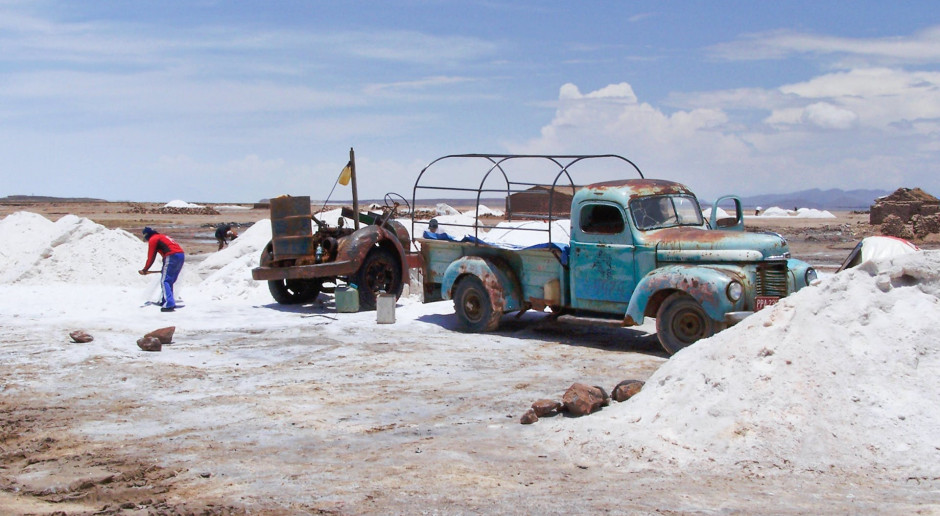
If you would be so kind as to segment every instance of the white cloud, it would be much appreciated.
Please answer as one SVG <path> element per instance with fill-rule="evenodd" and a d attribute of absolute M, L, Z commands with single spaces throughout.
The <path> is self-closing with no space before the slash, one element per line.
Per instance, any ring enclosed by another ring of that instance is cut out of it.
<path fill-rule="evenodd" d="M 935 144 L 937 124 L 926 120 L 898 125 L 907 112 L 932 113 L 933 89 L 922 74 L 904 72 L 877 74 L 859 73 L 832 74 L 773 90 L 737 90 L 684 96 L 682 100 L 688 104 L 716 98 L 724 109 L 691 106 L 670 113 L 637 99 L 629 83 L 614 84 L 583 95 L 573 83 L 562 86 L 554 118 L 541 129 L 539 138 L 509 147 L 513 152 L 536 153 L 619 153 L 635 161 L 648 177 L 674 179 L 690 186 L 706 199 L 728 191 L 743 194 L 795 191 L 806 188 L 892 188 L 915 185 L 937 191 L 940 173 Z M 859 84 L 879 75 L 885 80 L 880 86 Z M 843 83 L 842 95 L 830 96 L 841 90 L 831 88 L 830 81 Z M 575 178 L 581 182 L 611 178 Z M 751 116 L 758 112 L 770 113 L 762 117 Z"/>
<path fill-rule="evenodd" d="M 856 123 L 881 130 L 886 130 L 903 122 L 911 130 L 918 130 L 911 123 L 921 120 L 940 118 L 940 73 L 879 68 L 866 68 L 826 74 L 804 82 L 781 86 L 779 91 L 806 102 L 803 120 L 827 127 L 819 121 L 826 120 L 835 128 L 845 128 Z"/>
<path fill-rule="evenodd" d="M 826 129 L 848 129 L 854 126 L 858 119 L 858 115 L 850 110 L 844 109 L 825 102 L 818 102 L 809 105 L 804 108 L 792 108 L 774 111 L 765 121 L 771 125 L 789 124 L 793 125 L 805 123 Z"/>
<path fill-rule="evenodd" d="M 510 145 L 513 152 L 554 154 L 619 153 L 636 162 L 649 177 L 671 177 L 680 181 L 693 179 L 701 174 L 703 158 L 718 163 L 735 160 L 746 153 L 746 144 L 735 135 L 716 130 L 728 121 L 727 115 L 719 109 L 696 109 L 668 114 L 646 103 L 639 102 L 631 86 L 621 82 L 582 95 L 574 84 L 566 84 L 560 89 L 558 106 L 553 121 L 541 129 L 541 137 L 522 144 Z M 595 177 L 577 179 L 581 182 L 599 179 Z"/>
<path fill-rule="evenodd" d="M 745 35 L 736 41 L 713 46 L 710 51 L 714 57 L 729 60 L 748 60 L 779 59 L 796 55 L 840 56 L 860 56 L 875 61 L 897 63 L 934 63 L 940 60 L 940 26 L 934 26 L 908 36 L 877 38 L 850 38 L 820 35 L 784 30 Z"/>

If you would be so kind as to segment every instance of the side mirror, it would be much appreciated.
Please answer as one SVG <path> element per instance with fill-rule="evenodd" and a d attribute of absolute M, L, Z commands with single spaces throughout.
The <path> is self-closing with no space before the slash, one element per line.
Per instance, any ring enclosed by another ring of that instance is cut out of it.
<path fill-rule="evenodd" d="M 744 227 L 743 210 L 740 198 L 734 195 L 727 195 L 719 198 L 712 206 L 709 222 L 709 227 L 713 229 L 718 229 L 738 231 L 743 231 Z"/>

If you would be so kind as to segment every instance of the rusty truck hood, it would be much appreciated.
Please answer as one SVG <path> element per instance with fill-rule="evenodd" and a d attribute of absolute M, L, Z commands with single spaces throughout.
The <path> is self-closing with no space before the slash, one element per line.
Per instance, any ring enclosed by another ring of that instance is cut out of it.
<path fill-rule="evenodd" d="M 656 243 L 657 257 L 660 261 L 761 261 L 770 258 L 779 258 L 790 255 L 788 245 L 784 238 L 774 233 L 752 233 L 736 231 L 716 230 L 688 227 L 678 227 L 648 232 L 649 242 Z"/>

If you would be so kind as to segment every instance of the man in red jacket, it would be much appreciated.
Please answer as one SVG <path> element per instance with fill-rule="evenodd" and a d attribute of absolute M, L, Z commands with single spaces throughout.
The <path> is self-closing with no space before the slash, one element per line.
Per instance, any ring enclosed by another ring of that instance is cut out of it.
<path fill-rule="evenodd" d="M 146 226 L 143 230 L 144 239 L 148 242 L 148 257 L 145 267 L 138 272 L 142 275 L 146 275 L 154 261 L 157 253 L 161 255 L 163 262 L 161 273 L 162 298 L 161 303 L 161 312 L 173 312 L 177 306 L 174 298 L 173 287 L 179 275 L 185 260 L 185 255 L 182 248 L 171 238 Z"/>

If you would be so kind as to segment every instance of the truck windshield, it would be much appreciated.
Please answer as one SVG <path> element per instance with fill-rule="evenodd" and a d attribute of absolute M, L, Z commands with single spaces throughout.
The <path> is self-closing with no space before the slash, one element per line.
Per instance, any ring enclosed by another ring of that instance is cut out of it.
<path fill-rule="evenodd" d="M 630 208 L 636 227 L 640 230 L 658 229 L 677 226 L 701 226 L 704 221 L 698 204 L 694 197 L 686 195 L 670 195 L 668 196 L 654 196 L 638 198 L 630 201 Z"/>

